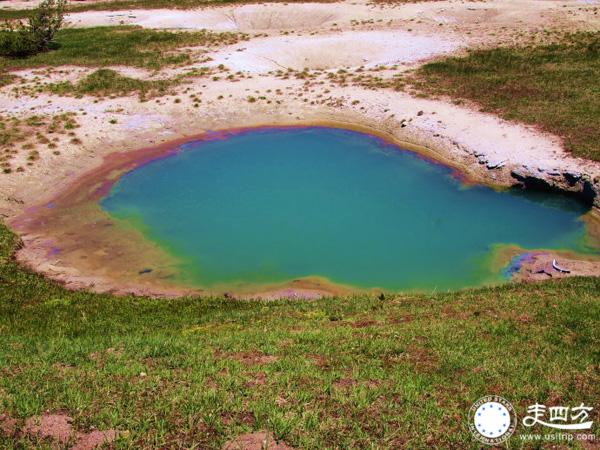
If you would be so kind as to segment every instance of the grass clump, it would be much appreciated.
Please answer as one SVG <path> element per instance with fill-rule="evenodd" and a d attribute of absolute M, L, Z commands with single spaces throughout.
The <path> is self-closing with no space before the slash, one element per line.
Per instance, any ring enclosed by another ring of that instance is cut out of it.
<path fill-rule="evenodd" d="M 500 394 L 512 402 L 520 419 L 531 404 L 596 406 L 600 393 L 600 278 L 578 278 L 538 284 L 520 284 L 450 293 L 365 296 L 304 301 L 249 302 L 220 298 L 147 299 L 73 292 L 18 267 L 10 257 L 17 243 L 16 237 L 0 225 L 0 329 L 4 340 L 0 348 L 0 409 L 22 429 L 25 420 L 44 411 L 68 413 L 77 429 L 116 429 L 122 434 L 115 448 L 221 448 L 224 442 L 240 434 L 266 428 L 295 448 L 480 448 L 466 427 L 469 407 L 484 394 Z M 28 448 L 33 445 L 26 434 L 7 436 L 0 433 L 0 447 Z M 532 431 L 519 426 L 508 447 L 521 448 L 520 434 Z"/>
<path fill-rule="evenodd" d="M 177 80 L 166 79 L 156 80 L 145 80 L 128 77 L 119 74 L 113 70 L 109 69 L 100 69 L 93 72 L 75 84 L 68 82 L 55 83 L 48 86 L 48 88 L 52 93 L 60 95 L 77 95 L 75 96 L 90 95 L 99 97 L 114 96 L 121 96 L 133 93 L 138 93 L 141 98 L 158 95 L 164 95 L 170 87 L 177 83 Z"/>
<path fill-rule="evenodd" d="M 32 68 L 45 66 L 78 65 L 91 66 L 124 65 L 153 69 L 158 69 L 165 66 L 188 63 L 191 58 L 189 52 L 176 52 L 179 48 L 189 46 L 211 46 L 232 44 L 245 37 L 245 35 L 227 32 L 215 33 L 207 31 L 187 32 L 176 32 L 149 30 L 131 26 L 77 28 L 60 30 L 55 36 L 55 48 L 50 51 L 23 58 L 0 58 L 0 69 L 15 69 Z"/>
<path fill-rule="evenodd" d="M 540 46 L 534 45 L 515 48 L 502 48 L 472 51 L 466 57 L 450 57 L 425 65 L 416 72 L 416 87 L 425 93 L 446 95 L 459 99 L 476 102 L 485 111 L 493 112 L 509 120 L 516 120 L 539 126 L 544 130 L 562 136 L 567 149 L 577 156 L 600 161 L 600 129 L 597 125 L 600 121 L 600 32 L 568 34 L 555 43 Z"/>

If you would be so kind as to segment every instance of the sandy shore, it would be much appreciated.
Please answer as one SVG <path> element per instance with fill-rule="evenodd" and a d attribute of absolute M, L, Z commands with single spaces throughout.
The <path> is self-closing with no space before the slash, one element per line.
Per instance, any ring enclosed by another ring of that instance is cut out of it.
<path fill-rule="evenodd" d="M 25 264 L 73 288 L 89 288 L 99 291 L 177 296 L 190 290 L 169 284 L 171 260 L 128 230 L 120 235 L 128 237 L 108 246 L 110 226 L 100 220 L 91 221 L 98 251 L 86 254 L 69 233 L 78 233 L 75 226 L 53 216 L 54 223 L 34 226 L 26 222 L 46 205 L 73 189 L 83 178 L 102 170 L 134 151 L 196 136 L 209 130 L 255 126 L 327 123 L 371 131 L 459 170 L 470 180 L 501 186 L 542 181 L 549 186 L 583 194 L 600 207 L 600 197 L 591 198 L 600 190 L 600 164 L 568 156 L 557 137 L 446 101 L 417 98 L 403 92 L 337 85 L 327 81 L 327 70 L 383 64 L 409 69 L 435 56 L 482 45 L 531 28 L 552 24 L 556 27 L 581 28 L 598 26 L 600 18 L 581 10 L 582 2 L 520 1 L 463 2 L 453 1 L 410 4 L 394 8 L 380 8 L 364 3 L 285 5 L 254 5 L 163 13 L 138 11 L 118 21 L 152 27 L 175 28 L 177 23 L 194 28 L 231 29 L 246 31 L 268 30 L 244 43 L 212 51 L 213 65 L 222 64 L 247 75 L 235 82 L 204 77 L 192 78 L 171 95 L 141 103 L 137 97 L 104 98 L 97 101 L 39 93 L 28 95 L 13 92 L 11 85 L 0 89 L 0 115 L 22 117 L 73 112 L 78 123 L 77 135 L 81 142 L 75 144 L 62 135 L 59 142 L 60 155 L 40 150 L 40 159 L 25 171 L 0 175 L 0 212 L 25 242 L 17 257 Z M 18 71 L 25 84 L 67 78 L 77 80 L 93 69 L 70 67 L 65 72 Z M 304 296 L 338 292 L 308 281 L 303 285 L 270 287 L 265 295 Z M 78 26 L 113 24 L 114 12 L 90 12 L 70 15 L 69 21 Z M 282 77 L 273 71 L 287 67 L 321 69 L 321 74 L 310 80 Z M 183 69 L 171 69 L 158 74 L 117 67 L 122 73 L 142 78 L 166 76 Z M 163 267 L 142 278 L 138 275 L 145 257 L 149 255 Z M 571 273 L 600 275 L 600 266 L 594 262 Z M 507 27 L 495 37 L 488 36 L 499 26 Z M 61 247 L 60 258 L 52 253 L 52 247 Z M 364 43 L 379 42 L 376 51 Z M 196 108 L 191 93 L 202 100 Z M 82 216 L 98 218 L 97 210 Z M 482 32 L 488 31 L 476 39 L 473 30 Z"/>

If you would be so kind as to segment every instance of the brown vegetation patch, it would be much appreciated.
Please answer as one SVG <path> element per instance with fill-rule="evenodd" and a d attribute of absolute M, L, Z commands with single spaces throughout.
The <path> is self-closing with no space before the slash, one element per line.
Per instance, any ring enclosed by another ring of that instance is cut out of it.
<path fill-rule="evenodd" d="M 178 448 L 198 448 L 202 449 L 209 448 L 214 448 L 214 444 L 218 437 L 218 431 L 214 425 L 208 424 L 201 420 L 194 425 L 189 425 L 181 416 L 174 420 L 171 418 L 170 422 L 173 426 L 174 432 L 168 433 L 161 439 L 163 443 L 159 448 Z M 155 448 L 156 444 L 148 446 L 148 442 L 155 442 L 153 439 L 157 438 L 156 430 L 152 430 L 137 441 L 133 448 Z"/>
<path fill-rule="evenodd" d="M 117 436 L 117 432 L 114 430 L 106 430 L 104 431 L 93 431 L 87 434 L 80 436 L 75 444 L 71 450 L 92 450 L 100 447 L 106 444 L 113 442 Z"/>
<path fill-rule="evenodd" d="M 73 438 L 73 428 L 71 424 L 72 419 L 68 416 L 63 414 L 46 414 L 42 416 L 32 417 L 26 420 L 24 427 L 22 431 L 26 434 L 33 437 L 39 437 L 43 439 L 50 439 L 58 442 L 62 444 L 66 444 Z"/>
<path fill-rule="evenodd" d="M 533 320 L 533 319 L 529 314 L 525 313 L 519 315 L 516 319 L 517 322 L 524 325 L 530 324 Z"/>
<path fill-rule="evenodd" d="M 240 362 L 245 365 L 259 365 L 272 363 L 278 361 L 279 358 L 273 355 L 267 355 L 263 353 L 254 351 L 248 351 L 244 352 L 237 352 L 224 354 L 226 358 L 233 359 Z"/>
<path fill-rule="evenodd" d="M 425 347 L 415 346 L 411 345 L 407 347 L 407 353 L 408 359 L 414 366 L 417 371 L 422 372 L 432 372 L 438 369 L 439 364 L 439 360 L 437 356 L 429 349 Z"/>
<path fill-rule="evenodd" d="M 448 319 L 456 319 L 465 320 L 469 318 L 470 314 L 467 312 L 457 310 L 454 306 L 448 305 L 442 305 L 440 312 L 440 317 Z"/>
<path fill-rule="evenodd" d="M 390 367 L 398 364 L 402 364 L 408 362 L 417 372 L 428 373 L 435 372 L 439 366 L 439 359 L 431 350 L 424 346 L 411 344 L 401 354 L 392 356 L 385 356 L 383 359 L 383 363 L 384 367 Z"/>
<path fill-rule="evenodd" d="M 572 383 L 574 387 L 573 389 L 580 392 L 592 389 L 595 386 L 600 386 L 600 364 L 592 364 L 587 366 L 586 370 L 583 372 L 574 374 Z M 600 412 L 598 412 L 599 417 L 600 419 Z"/>
<path fill-rule="evenodd" d="M 389 319 L 389 323 L 391 324 L 395 324 L 408 323 L 413 321 L 414 317 L 410 314 L 405 314 L 407 315 L 399 316 L 390 316 Z"/>
<path fill-rule="evenodd" d="M 12 436 L 16 433 L 17 429 L 16 423 L 18 422 L 14 419 L 5 414 L 0 414 L 0 435 L 6 436 L 8 437 Z"/>
<path fill-rule="evenodd" d="M 378 322 L 373 320 L 362 320 L 352 323 L 351 327 L 354 328 L 364 328 L 378 325 Z"/>
<path fill-rule="evenodd" d="M 242 412 L 227 413 L 223 413 L 221 416 L 222 423 L 227 426 L 234 424 L 242 424 L 252 426 L 255 422 L 255 418 L 254 414 L 250 411 L 240 411 Z"/>
<path fill-rule="evenodd" d="M 327 358 L 321 355 L 315 354 L 309 354 L 311 355 L 306 355 L 306 358 L 312 361 L 315 366 L 322 369 L 328 368 L 331 366 Z"/>
<path fill-rule="evenodd" d="M 48 440 L 55 444 L 63 446 L 73 443 L 72 450 L 92 450 L 111 443 L 117 438 L 118 434 L 117 430 L 95 430 L 88 433 L 77 432 L 72 425 L 72 418 L 65 414 L 58 413 L 56 414 L 45 414 L 41 416 L 31 417 L 25 421 L 23 428 L 20 431 L 23 435 L 33 439 L 37 439 Z M 8 424 L 12 426 L 12 435 L 17 434 L 16 420 L 8 418 Z M 2 430 L 3 421 L 0 415 L 0 430 Z"/>
<path fill-rule="evenodd" d="M 341 378 L 341 379 L 333 383 L 333 387 L 337 389 L 343 390 L 347 390 L 353 387 L 353 386 L 357 384 L 356 380 L 355 380 L 351 378 Z"/>
<path fill-rule="evenodd" d="M 266 384 L 266 374 L 263 372 L 257 372 L 252 379 L 247 382 L 245 386 L 252 387 L 261 386 Z"/>
<path fill-rule="evenodd" d="M 547 395 L 547 397 L 544 403 L 546 405 L 550 407 L 551 406 L 559 406 L 563 404 L 564 403 L 564 399 L 562 393 L 555 390 L 551 390 Z"/>
<path fill-rule="evenodd" d="M 232 440 L 226 442 L 222 449 L 225 450 L 293 450 L 293 447 L 291 447 L 282 441 L 277 442 L 272 433 L 264 431 L 258 431 L 258 432 L 243 434 L 238 436 Z"/>

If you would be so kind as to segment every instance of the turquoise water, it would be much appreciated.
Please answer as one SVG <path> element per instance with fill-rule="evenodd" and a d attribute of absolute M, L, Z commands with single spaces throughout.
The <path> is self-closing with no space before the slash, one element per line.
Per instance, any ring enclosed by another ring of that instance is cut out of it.
<path fill-rule="evenodd" d="M 585 230 L 580 217 L 587 208 L 571 199 L 558 195 L 495 191 L 484 186 L 466 187 L 453 177 L 449 168 L 432 163 L 373 136 L 352 131 L 319 127 L 252 129 L 182 145 L 178 153 L 149 163 L 124 175 L 101 201 L 101 206 L 113 216 L 130 223 L 181 261 L 179 271 L 181 280 L 206 287 L 284 282 L 306 276 L 321 276 L 338 283 L 364 288 L 375 287 L 392 290 L 413 289 L 444 289 L 478 285 L 501 280 L 502 270 L 490 268 L 490 252 L 495 244 L 515 244 L 525 248 L 545 248 L 591 251 L 582 244 Z"/>

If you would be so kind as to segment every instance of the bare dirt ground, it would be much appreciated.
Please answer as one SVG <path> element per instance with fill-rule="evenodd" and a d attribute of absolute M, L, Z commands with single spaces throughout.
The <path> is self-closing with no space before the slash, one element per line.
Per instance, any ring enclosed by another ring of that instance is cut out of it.
<path fill-rule="evenodd" d="M 222 449 L 225 450 L 292 450 L 294 449 L 283 442 L 277 442 L 271 433 L 261 431 L 253 433 L 249 433 L 238 436 L 234 440 L 226 442 Z"/>
<path fill-rule="evenodd" d="M 194 29 L 205 29 L 221 31 L 265 32 L 271 34 L 294 31 L 321 33 L 328 30 L 343 31 L 362 29 L 402 29 L 413 28 L 438 34 L 452 32 L 462 35 L 472 43 L 506 41 L 507 35 L 548 28 L 587 26 L 600 20 L 589 13 L 589 9 L 599 3 L 595 0 L 532 0 L 444 1 L 407 3 L 352 1 L 329 3 L 287 4 L 279 3 L 213 7 L 193 11 L 175 10 L 156 10 L 98 11 L 77 13 L 69 15 L 69 23 L 78 26 L 88 26 L 124 24 L 138 25 L 151 28 Z"/>
<path fill-rule="evenodd" d="M 380 77 L 411 69 L 439 55 L 461 52 L 468 48 L 510 44 L 532 36 L 544 35 L 543 30 L 591 30 L 600 26 L 600 15 L 594 14 L 593 1 L 510 0 L 467 2 L 454 0 L 377 6 L 364 2 L 292 4 L 258 4 L 185 10 L 92 11 L 68 16 L 68 26 L 134 24 L 149 28 L 235 30 L 251 33 L 251 40 L 216 50 L 208 55 L 214 68 L 224 64 L 226 73 L 240 72 L 245 75 L 234 82 L 221 78 L 193 77 L 169 95 L 141 103 L 137 96 L 95 99 L 63 97 L 43 92 L 13 91 L 14 84 L 0 89 L 0 115 L 19 117 L 73 112 L 80 126 L 77 132 L 80 144 L 61 138 L 59 155 L 40 151 L 40 160 L 24 171 L 0 175 L 0 213 L 12 223 L 29 208 L 49 202 L 78 177 L 101 166 L 108 155 L 151 146 L 217 129 L 275 124 L 284 125 L 326 123 L 369 130 L 454 167 L 475 181 L 498 185 L 510 185 L 527 178 L 542 179 L 551 186 L 573 191 L 600 190 L 600 164 L 568 156 L 559 138 L 446 100 L 417 98 L 406 92 L 333 83 L 327 75 L 338 71 L 375 70 Z M 88 287 L 100 291 L 120 291 L 112 272 L 89 258 L 84 265 L 78 252 L 49 258 L 48 245 L 60 243 L 51 230 L 33 231 L 17 227 L 25 245 L 18 255 L 23 262 L 75 288 Z M 59 71 L 19 70 L 20 87 L 66 79 L 76 81 L 94 70 L 89 68 L 66 67 Z M 191 66 L 154 72 L 122 67 L 113 68 L 126 75 L 146 79 L 165 77 L 208 64 L 197 59 Z M 279 286 L 266 295 L 280 293 L 313 296 L 319 291 L 308 287 Z M 129 284 L 125 292 L 174 293 L 137 281 Z M 599 265 L 586 265 L 571 273 L 600 275 Z M 285 75 L 288 69 L 313 73 L 308 79 Z M 113 262 L 112 246 L 105 243 L 104 251 Z M 202 99 L 198 107 L 191 95 Z M 21 5 L 8 0 L 3 6 Z"/>
<path fill-rule="evenodd" d="M 18 421 L 5 415 L 0 415 L 0 431 L 9 436 L 27 435 L 38 445 L 45 448 L 48 444 L 50 448 L 71 448 L 71 450 L 91 450 L 104 447 L 110 444 L 117 438 L 118 432 L 114 430 L 92 430 L 88 432 L 81 432 L 76 430 L 72 424 L 72 418 L 62 413 L 45 413 L 43 415 L 26 419 L 20 427 Z"/>

